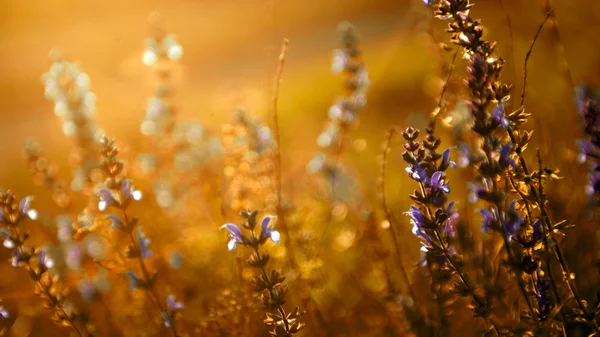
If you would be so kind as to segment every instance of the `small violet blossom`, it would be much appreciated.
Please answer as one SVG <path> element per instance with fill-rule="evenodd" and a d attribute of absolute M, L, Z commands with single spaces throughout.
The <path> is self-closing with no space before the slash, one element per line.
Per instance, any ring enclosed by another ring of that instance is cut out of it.
<path fill-rule="evenodd" d="M 278 243 L 280 240 L 280 234 L 279 232 L 274 230 L 274 223 L 278 217 L 274 216 L 266 216 L 262 219 L 261 226 L 261 240 L 265 240 L 269 237 L 273 242 Z"/>
<path fill-rule="evenodd" d="M 450 188 L 449 186 L 445 184 L 445 180 L 443 176 L 443 172 L 441 171 L 437 171 L 432 175 L 431 179 L 427 179 L 428 185 L 432 188 L 432 192 L 440 190 L 444 193 L 446 194 L 450 193 Z"/>
<path fill-rule="evenodd" d="M 175 300 L 176 299 L 175 295 L 169 295 L 166 300 L 167 308 L 172 311 L 183 310 L 184 308 L 184 304 Z"/>
<path fill-rule="evenodd" d="M 98 191 L 98 195 L 100 200 L 98 204 L 98 210 L 101 211 L 105 211 L 108 207 L 109 206 L 113 204 L 115 200 L 114 199 L 110 190 L 106 189 L 102 189 Z"/>
<path fill-rule="evenodd" d="M 23 257 L 20 251 L 17 249 L 18 250 L 14 250 L 12 254 L 11 265 L 14 267 L 18 267 L 20 263 L 23 259 Z"/>
<path fill-rule="evenodd" d="M 442 154 L 442 161 L 439 166 L 438 171 L 444 171 L 449 167 L 456 168 L 457 166 L 455 162 L 450 160 L 450 152 L 451 148 L 447 148 Z"/>
<path fill-rule="evenodd" d="M 427 180 L 427 173 L 425 169 L 426 165 L 425 163 L 419 163 L 415 164 L 411 164 L 405 168 L 406 171 L 412 179 L 416 181 L 421 182 L 425 181 L 426 178 Z"/>
<path fill-rule="evenodd" d="M 456 229 L 458 225 L 458 222 L 460 218 L 460 214 L 454 208 L 455 202 L 451 200 L 446 207 L 446 213 L 448 217 L 445 224 L 446 234 L 449 237 L 455 237 L 456 235 Z"/>
<path fill-rule="evenodd" d="M 226 224 L 220 227 L 220 229 L 225 229 L 229 232 L 227 236 L 231 239 L 228 243 L 228 247 L 229 251 L 231 251 L 235 250 L 237 244 L 244 244 L 245 240 L 245 239 L 240 229 L 236 225 L 229 223 Z"/>
<path fill-rule="evenodd" d="M 0 304 L 0 317 L 5 318 L 3 319 L 7 319 L 9 318 L 9 314 L 7 310 Z M 1 304 L 1 299 L 0 302 Z"/>
<path fill-rule="evenodd" d="M 509 207 L 508 213 L 506 218 L 503 224 L 504 233 L 510 240 L 515 237 L 520 226 L 522 226 L 525 222 L 515 208 L 516 204 L 516 201 L 512 201 Z"/>
<path fill-rule="evenodd" d="M 153 251 L 148 248 L 151 241 L 150 239 L 146 237 L 142 231 L 142 229 L 140 225 L 137 229 L 138 244 L 139 246 L 140 254 L 142 258 L 147 259 L 151 257 L 152 256 L 152 252 Z"/>
<path fill-rule="evenodd" d="M 42 249 L 38 254 L 38 263 L 46 268 L 53 268 L 54 266 L 54 261 L 50 258 L 47 255 L 45 251 L 45 250 Z"/>
<path fill-rule="evenodd" d="M 130 290 L 135 290 L 140 284 L 140 280 L 138 276 L 132 271 L 127 271 L 126 274 L 129 278 L 130 282 Z"/>
<path fill-rule="evenodd" d="M 494 209 L 491 211 L 487 209 L 481 209 L 480 212 L 483 218 L 482 225 L 482 231 L 487 234 L 488 234 L 490 227 L 492 227 L 495 221 L 497 221 L 497 211 Z"/>
<path fill-rule="evenodd" d="M 118 216 L 113 214 L 108 214 L 105 218 L 111 222 L 111 229 L 115 230 L 116 229 L 123 229 L 125 228 L 123 224 Z"/>
<path fill-rule="evenodd" d="M 13 240 L 9 231 L 3 228 L 1 229 L 0 230 L 0 235 L 4 236 L 3 245 L 6 248 L 11 249 L 15 247 L 15 244 Z"/>
<path fill-rule="evenodd" d="M 166 303 L 167 310 L 162 312 L 161 313 L 162 318 L 163 316 L 165 327 L 170 328 L 172 327 L 174 323 L 173 318 L 173 313 L 176 311 L 180 311 L 184 309 L 184 304 L 175 300 L 175 296 L 170 294 L 167 298 Z M 171 314 L 168 314 L 170 310 Z"/>
<path fill-rule="evenodd" d="M 505 104 L 503 103 L 499 103 L 494 109 L 492 115 L 492 122 L 497 125 L 500 125 L 506 129 L 508 129 L 510 125 L 510 121 L 506 118 L 505 113 Z"/>

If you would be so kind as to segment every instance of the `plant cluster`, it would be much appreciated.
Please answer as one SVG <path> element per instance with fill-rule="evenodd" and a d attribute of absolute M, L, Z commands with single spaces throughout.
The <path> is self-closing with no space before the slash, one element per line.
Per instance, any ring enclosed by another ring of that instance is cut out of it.
<path fill-rule="evenodd" d="M 46 96 L 52 103 L 65 135 L 72 141 L 70 184 L 63 181 L 58 164 L 51 161 L 36 142 L 28 141 L 24 147 L 25 162 L 36 184 L 47 188 L 51 202 L 34 207 L 34 197 L 17 198 L 11 190 L 0 190 L 0 236 L 10 267 L 0 269 L 2 279 L 19 283 L 7 290 L 0 284 L 0 337 L 29 325 L 27 335 L 46 335 L 46 317 L 65 329 L 57 333 L 79 336 L 445 336 L 600 336 L 600 291 L 598 275 L 584 286 L 575 275 L 592 274 L 573 265 L 575 251 L 566 244 L 580 226 L 597 220 L 600 197 L 600 93 L 585 83 L 575 89 L 575 107 L 581 118 L 583 135 L 576 143 L 579 163 L 587 163 L 588 175 L 580 191 L 587 201 L 588 218 L 568 219 L 554 203 L 551 189 L 561 177 L 558 169 L 546 167 L 541 151 L 526 151 L 534 146 L 533 131 L 524 126 L 537 112 L 526 107 L 528 62 L 541 31 L 549 20 L 554 24 L 552 7 L 536 33 L 527 54 L 519 105 L 513 110 L 514 87 L 502 79 L 506 62 L 474 13 L 471 0 L 424 0 L 420 10 L 430 10 L 433 18 L 446 22 L 450 45 L 440 47 L 455 53 L 436 105 L 426 126 L 389 127 L 382 149 L 379 177 L 364 178 L 377 187 L 363 186 L 343 150 L 358 127 L 358 113 L 365 110 L 370 82 L 356 27 L 344 21 L 339 27 L 339 47 L 334 49 L 331 71 L 344 77 L 343 90 L 327 111 L 326 125 L 316 142 L 320 149 L 308 163 L 300 163 L 308 171 L 294 174 L 292 180 L 309 179 L 309 194 L 291 193 L 283 174 L 277 103 L 288 41 L 284 40 L 272 97 L 271 119 L 239 107 L 219 132 L 180 118 L 172 73 L 184 52 L 175 35 L 168 32 L 156 13 L 149 17 L 150 32 L 140 61 L 153 72 L 156 82 L 139 127 L 145 141 L 140 152 L 116 145 L 95 122 L 96 107 L 89 76 L 80 67 L 53 51 L 51 68 L 43 77 Z M 387 177 L 393 171 L 392 158 L 406 162 L 402 181 L 415 190 L 392 205 Z M 452 75 L 465 85 L 452 94 L 464 99 L 455 104 L 445 100 Z M 403 151 L 393 150 L 395 136 L 402 137 Z M 32 309 L 30 303 L 42 303 L 48 314 Z M 408 241 L 420 243 L 420 252 L 410 250 Z M 457 75 L 454 67 L 462 61 L 466 70 Z M 229 222 L 240 214 L 243 220 L 239 225 Z M 38 295 L 35 302 L 22 293 Z M 462 108 L 462 117 L 451 113 Z M 452 124 L 450 133 L 441 126 Z M 30 284 L 19 281 L 28 275 Z"/>

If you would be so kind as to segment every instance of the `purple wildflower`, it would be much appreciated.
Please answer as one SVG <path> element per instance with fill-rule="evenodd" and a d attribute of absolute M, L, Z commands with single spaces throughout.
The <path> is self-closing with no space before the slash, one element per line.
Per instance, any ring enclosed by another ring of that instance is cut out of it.
<path fill-rule="evenodd" d="M 114 199 L 110 190 L 106 189 L 101 189 L 98 191 L 98 195 L 100 200 L 98 205 L 98 209 L 99 211 L 103 211 L 107 209 L 108 207 L 114 203 Z"/>
<path fill-rule="evenodd" d="M 163 311 L 162 310 L 161 315 L 163 318 L 165 327 L 167 328 L 171 328 L 173 325 L 173 319 L 167 312 Z"/>
<path fill-rule="evenodd" d="M 39 265 L 44 267 L 45 268 L 53 268 L 54 266 L 54 261 L 50 258 L 47 255 L 44 249 L 41 249 L 38 254 L 38 263 Z"/>
<path fill-rule="evenodd" d="M 514 238 L 523 248 L 531 248 L 535 247 L 539 243 L 540 243 L 543 238 L 543 234 L 541 226 L 541 222 L 538 218 L 532 225 L 533 232 L 531 236 L 521 235 L 515 235 Z"/>
<path fill-rule="evenodd" d="M 456 202 L 452 201 L 446 206 L 446 213 L 448 217 L 445 224 L 446 235 L 449 237 L 453 237 L 456 236 L 456 228 L 458 224 L 458 222 L 460 218 L 460 214 L 454 208 L 455 203 Z"/>
<path fill-rule="evenodd" d="M 413 233 L 415 230 L 415 228 L 419 229 L 425 226 L 426 221 L 425 217 L 422 213 L 416 206 L 412 205 L 411 204 L 410 210 L 404 214 L 408 214 L 411 218 L 410 222 L 413 227 Z"/>
<path fill-rule="evenodd" d="M 220 227 L 220 229 L 225 229 L 229 232 L 228 235 L 230 239 L 228 243 L 228 247 L 229 251 L 233 251 L 238 243 L 240 244 L 244 244 L 245 240 L 245 239 L 241 231 L 236 225 L 229 223 L 226 224 Z"/>
<path fill-rule="evenodd" d="M 600 105 L 598 102 L 598 94 L 593 92 L 589 87 L 584 84 L 576 88 L 576 102 L 583 124 L 585 133 L 591 137 L 591 142 L 597 146 L 600 145 Z"/>
<path fill-rule="evenodd" d="M 447 148 L 442 154 L 442 160 L 438 168 L 438 171 L 444 171 L 449 167 L 456 168 L 457 166 L 455 162 L 450 160 L 450 152 L 451 148 Z"/>
<path fill-rule="evenodd" d="M 34 198 L 31 196 L 27 196 L 20 201 L 19 208 L 21 215 L 26 215 L 31 209 L 31 203 Z"/>
<path fill-rule="evenodd" d="M 116 229 L 123 229 L 125 228 L 119 217 L 113 214 L 108 214 L 105 218 L 111 221 L 111 229 L 115 230 Z"/>
<path fill-rule="evenodd" d="M 175 300 L 176 299 L 175 295 L 169 295 L 166 300 L 167 308 L 172 311 L 184 310 L 184 304 Z"/>
<path fill-rule="evenodd" d="M 487 200 L 490 196 L 490 187 L 489 183 L 487 179 L 483 179 L 483 186 L 475 183 L 469 183 L 468 187 L 470 191 L 469 196 L 468 198 L 471 203 L 476 203 L 480 199 Z"/>
<path fill-rule="evenodd" d="M 458 166 L 462 168 L 463 168 L 467 167 L 470 163 L 473 156 L 471 149 L 469 145 L 463 142 L 459 142 L 458 145 L 459 154 L 458 161 Z"/>
<path fill-rule="evenodd" d="M 262 219 L 261 226 L 261 240 L 265 240 L 269 237 L 273 242 L 278 243 L 280 240 L 280 234 L 279 232 L 274 230 L 274 223 L 278 217 L 274 216 L 266 216 Z"/>
<path fill-rule="evenodd" d="M 539 311 L 540 316 L 544 317 L 549 315 L 553 306 L 550 298 L 549 293 L 551 289 L 551 284 L 549 279 L 543 275 L 539 268 L 536 272 L 537 274 L 537 280 L 535 283 L 535 288 L 536 292 Z"/>
<path fill-rule="evenodd" d="M 502 168 L 506 168 L 510 165 L 514 169 L 516 169 L 516 163 L 510 156 L 512 149 L 513 148 L 511 143 L 507 143 L 502 146 L 499 157 L 498 162 Z"/>
<path fill-rule="evenodd" d="M 428 182 L 432 190 L 432 192 L 435 192 L 439 190 L 446 194 L 450 193 L 450 188 L 449 186 L 445 184 L 445 180 L 443 176 L 444 173 L 441 171 L 436 171 Z"/>
<path fill-rule="evenodd" d="M 18 267 L 20 263 L 23 259 L 23 255 L 21 254 L 20 250 L 17 249 L 13 251 L 11 261 L 11 265 L 14 267 Z"/>
<path fill-rule="evenodd" d="M 137 229 L 138 242 L 140 253 L 142 258 L 147 259 L 151 257 L 153 252 L 148 248 L 151 241 L 150 239 L 146 237 L 142 231 L 142 229 L 140 225 Z"/>
<path fill-rule="evenodd" d="M 580 150 L 580 153 L 579 153 L 577 158 L 579 163 L 585 163 L 589 155 L 596 155 L 597 149 L 598 148 L 595 148 L 593 144 L 588 141 L 584 140 L 578 140 L 577 143 Z"/>
<path fill-rule="evenodd" d="M 425 169 L 426 165 L 425 163 L 418 163 L 416 164 L 411 164 L 405 169 L 411 178 L 419 182 L 424 182 L 427 178 L 427 173 Z"/>
<path fill-rule="evenodd" d="M 0 235 L 4 236 L 3 245 L 6 248 L 11 249 L 15 247 L 15 244 L 9 231 L 3 228 L 1 229 L 0 230 Z"/>
<path fill-rule="evenodd" d="M 510 124 L 509 120 L 506 118 L 505 113 L 505 105 L 504 103 L 500 103 L 498 104 L 497 104 L 493 111 L 492 116 L 492 122 L 495 126 L 500 125 L 506 129 L 509 128 Z"/>
<path fill-rule="evenodd" d="M 600 191 L 600 166 L 596 168 L 596 169 L 589 173 L 588 182 L 588 183 L 585 188 L 585 192 L 588 196 L 592 196 L 597 195 Z"/>
<path fill-rule="evenodd" d="M 127 271 L 126 274 L 129 278 L 130 282 L 130 290 L 135 290 L 140 284 L 140 280 L 138 276 L 132 271 Z"/>
<path fill-rule="evenodd" d="M 497 219 L 496 213 L 495 209 L 491 211 L 487 209 L 481 209 L 480 212 L 483 218 L 482 227 L 482 231 L 487 234 L 488 233 L 490 228 L 493 227 L 494 224 Z"/>
<path fill-rule="evenodd" d="M 4 317 L 2 318 L 7 319 L 9 318 L 9 314 L 7 310 L 0 304 L 0 317 Z M 1 299 L 0 302 L 1 304 Z"/>
<path fill-rule="evenodd" d="M 508 237 L 509 240 L 516 236 L 517 231 L 525 222 L 520 216 L 519 212 L 517 212 L 515 208 L 516 204 L 516 201 L 512 201 L 509 207 L 508 213 L 503 225 L 504 234 Z"/>

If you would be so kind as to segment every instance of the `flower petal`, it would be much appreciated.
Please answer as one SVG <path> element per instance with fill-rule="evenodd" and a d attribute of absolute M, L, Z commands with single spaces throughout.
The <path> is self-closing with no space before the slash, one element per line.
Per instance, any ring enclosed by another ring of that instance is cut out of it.
<path fill-rule="evenodd" d="M 139 279 L 136 274 L 132 271 L 127 271 L 126 274 L 130 279 L 130 290 L 134 290 L 138 287 L 139 283 Z"/>
<path fill-rule="evenodd" d="M 440 180 L 442 176 L 442 172 L 441 171 L 437 171 L 432 175 L 431 180 L 431 184 L 429 184 L 433 187 L 441 187 L 440 184 Z"/>
<path fill-rule="evenodd" d="M 226 229 L 228 232 L 237 237 L 242 237 L 242 234 L 240 229 L 235 225 L 230 223 L 227 223 L 220 227 L 220 229 Z"/>
<path fill-rule="evenodd" d="M 19 208 L 21 215 L 24 215 L 28 213 L 30 209 L 31 205 L 31 201 L 34 199 L 33 196 L 27 196 L 20 201 Z"/>
<path fill-rule="evenodd" d="M 262 220 L 261 225 L 262 234 L 263 233 L 267 234 L 269 226 L 274 226 L 274 223 L 277 218 L 278 217 L 274 216 L 268 215 L 269 216 L 265 216 Z M 273 224 L 270 223 L 273 221 Z"/>
<path fill-rule="evenodd" d="M 119 217 L 113 214 L 108 214 L 106 217 L 106 219 L 111 221 L 111 229 L 124 228 L 124 226 Z"/>

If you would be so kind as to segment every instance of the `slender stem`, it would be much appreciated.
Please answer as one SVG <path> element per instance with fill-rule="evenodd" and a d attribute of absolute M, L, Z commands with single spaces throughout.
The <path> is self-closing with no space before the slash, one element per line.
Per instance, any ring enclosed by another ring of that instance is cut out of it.
<path fill-rule="evenodd" d="M 562 306 L 561 301 L 562 303 L 561 297 L 559 293 L 553 273 L 550 262 L 550 254 L 549 245 L 547 241 L 548 234 L 546 232 L 545 226 L 541 225 L 542 233 L 545 241 L 544 244 L 545 255 L 548 274 L 551 281 L 552 288 L 559 306 Z M 543 190 L 542 167 L 542 162 L 540 154 L 539 149 L 537 150 L 538 164 L 538 193 L 540 198 L 540 202 L 539 207 L 542 215 L 544 218 L 546 214 L 545 207 L 545 198 Z"/>
<path fill-rule="evenodd" d="M 268 290 L 270 295 L 271 295 L 271 299 L 275 297 L 274 292 L 274 290 L 272 286 L 270 277 L 269 276 L 264 267 L 263 265 L 261 268 L 261 272 L 265 281 L 265 282 L 268 286 Z M 280 314 L 284 323 L 286 333 L 290 331 L 290 329 L 285 311 L 281 305 L 278 305 L 276 309 Z M 255 252 L 257 255 L 257 259 L 260 260 L 260 253 L 258 247 L 255 247 Z"/>
<path fill-rule="evenodd" d="M 509 47 L 508 53 L 511 58 L 509 64 L 511 65 L 511 69 L 513 73 L 513 81 L 516 81 L 517 77 L 516 69 L 514 59 L 515 59 L 514 46 L 514 37 L 512 23 L 510 16 L 506 10 L 504 4 L 504 0 L 499 0 L 500 8 L 504 15 L 505 16 L 506 24 L 508 28 L 509 38 L 509 43 L 508 47 Z M 513 100 L 510 100 L 509 103 L 512 110 L 512 106 Z"/>
<path fill-rule="evenodd" d="M 149 296 L 161 313 L 165 313 L 169 318 L 170 322 L 169 327 L 175 337 L 179 337 L 176 329 L 175 322 L 174 318 L 172 316 L 161 303 L 158 299 L 155 293 L 153 286 L 153 282 L 151 282 L 151 277 L 149 272 L 141 255 L 139 245 L 132 232 L 128 232 L 131 243 L 136 253 L 137 257 L 138 264 L 142 272 L 143 282 L 147 286 L 145 289 Z M 122 208 L 122 213 L 126 224 L 130 224 L 129 219 L 126 208 Z"/>
<path fill-rule="evenodd" d="M 388 153 L 391 141 L 396 131 L 394 128 L 390 128 L 384 146 L 381 173 L 381 182 L 380 189 L 381 187 L 382 206 L 386 220 L 388 221 L 391 235 L 393 240 L 398 262 L 403 279 L 406 284 L 411 297 L 416 302 L 416 295 L 413 289 L 407 272 L 402 260 L 402 256 L 401 249 L 395 229 L 395 222 L 394 222 L 387 204 L 387 197 L 385 179 L 385 174 L 387 166 L 388 157 Z"/>
<path fill-rule="evenodd" d="M 288 39 L 284 37 L 281 50 L 278 60 L 279 61 L 273 87 L 271 102 L 272 102 L 273 134 L 277 145 L 275 149 L 275 173 L 276 191 L 277 199 L 276 203 L 277 207 L 276 211 L 280 228 L 283 235 L 289 239 L 284 244 L 286 248 L 288 259 L 293 270 L 298 273 L 298 264 L 291 246 L 290 237 L 282 204 L 282 175 L 281 150 L 278 109 L 278 105 L 279 91 L 285 62 L 285 58 L 289 43 Z"/>
<path fill-rule="evenodd" d="M 551 8 L 547 13 L 546 17 L 540 25 L 526 54 L 524 64 L 523 86 L 521 96 L 520 107 L 523 108 L 524 106 L 526 94 L 527 78 L 527 67 L 529 59 L 533 50 L 533 48 L 538 38 L 541 31 L 553 12 Z"/>
<path fill-rule="evenodd" d="M 285 56 L 288 48 L 289 40 L 284 38 L 279 58 L 279 62 L 273 86 L 273 91 L 271 100 L 272 102 L 273 134 L 277 145 L 275 151 L 275 166 L 277 197 L 278 216 L 283 220 L 283 214 L 281 214 L 282 184 L 281 179 L 282 179 L 280 142 L 280 136 L 278 114 L 278 102 L 279 90 L 283 72 L 283 68 L 285 63 Z"/>
<path fill-rule="evenodd" d="M 444 97 L 448 87 L 449 81 L 453 72 L 458 55 L 461 48 L 459 46 L 453 54 L 452 63 L 451 63 L 439 97 L 436 108 L 430 119 L 428 126 L 432 129 L 432 134 L 435 128 L 436 122 L 444 102 Z"/>
<path fill-rule="evenodd" d="M 459 277 L 464 286 L 468 289 L 470 294 L 476 303 L 480 306 L 487 306 L 486 302 L 478 295 L 476 294 L 474 289 L 454 259 L 449 253 L 448 248 L 442 239 L 437 230 L 433 230 L 436 238 L 442 249 L 444 256 L 448 261 Z"/>

